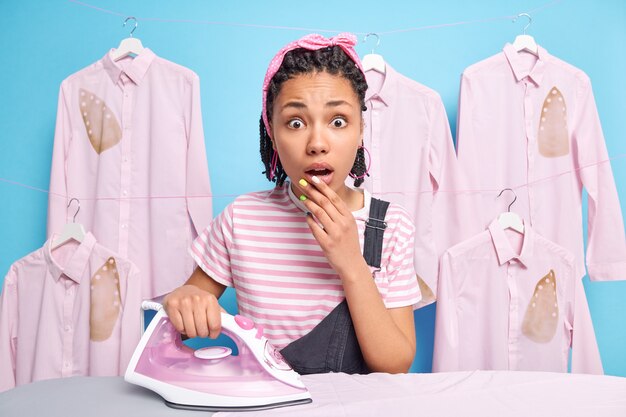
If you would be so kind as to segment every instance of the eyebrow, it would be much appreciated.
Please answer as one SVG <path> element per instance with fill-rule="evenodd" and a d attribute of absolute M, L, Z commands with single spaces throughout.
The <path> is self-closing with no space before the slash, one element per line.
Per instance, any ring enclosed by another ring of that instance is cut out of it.
<path fill-rule="evenodd" d="M 287 108 L 306 109 L 307 105 L 302 102 L 296 101 L 289 101 L 283 105 L 281 110 L 283 110 Z M 351 107 L 352 107 L 352 104 L 347 101 L 343 100 L 333 100 L 333 101 L 326 102 L 325 107 L 337 107 L 343 105 L 347 105 Z"/>
<path fill-rule="evenodd" d="M 326 103 L 326 107 L 335 107 L 343 105 L 347 105 L 351 107 L 352 107 L 352 104 L 347 101 L 343 100 L 337 100 L 333 101 L 330 101 Z"/>
<path fill-rule="evenodd" d="M 292 107 L 298 109 L 303 109 L 307 107 L 304 103 L 297 101 L 291 101 L 286 103 L 285 103 L 282 108 L 283 109 L 284 109 Z"/>

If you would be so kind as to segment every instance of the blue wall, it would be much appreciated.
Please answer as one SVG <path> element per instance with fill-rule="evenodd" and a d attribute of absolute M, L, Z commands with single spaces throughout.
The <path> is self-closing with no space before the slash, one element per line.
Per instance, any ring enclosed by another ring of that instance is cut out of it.
<path fill-rule="evenodd" d="M 456 127 L 459 76 L 465 67 L 500 51 L 504 43 L 513 40 L 525 23 L 495 18 L 535 10 L 529 33 L 552 54 L 584 70 L 591 78 L 600 115 L 622 205 L 626 209 L 626 139 L 620 127 L 626 113 L 626 3 L 622 0 L 587 1 L 579 0 L 552 1 L 542 0 L 419 1 L 381 0 L 299 2 L 295 1 L 195 1 L 84 0 L 95 6 L 142 19 L 135 35 L 160 56 L 193 69 L 200 76 L 207 152 L 214 195 L 214 213 L 220 212 L 237 194 L 268 188 L 258 156 L 258 119 L 260 112 L 260 88 L 268 61 L 283 44 L 311 31 L 206 24 L 216 22 L 328 29 L 332 31 L 383 32 L 458 22 L 473 23 L 413 31 L 383 34 L 377 51 L 399 72 L 440 92 L 454 133 Z M 0 79 L 3 83 L 0 96 L 0 284 L 11 263 L 41 246 L 45 239 L 47 195 L 41 191 L 16 185 L 9 180 L 46 191 L 48 185 L 58 89 L 62 79 L 100 58 L 130 32 L 121 26 L 123 17 L 66 1 L 3 0 L 0 4 Z M 584 280 L 606 374 L 626 376 L 626 281 L 594 283 Z M 434 306 L 416 312 L 419 351 L 412 370 L 430 371 Z M 361 56 L 371 51 L 367 44 L 356 47 Z M 233 307 L 233 295 L 229 294 L 229 308 Z"/>

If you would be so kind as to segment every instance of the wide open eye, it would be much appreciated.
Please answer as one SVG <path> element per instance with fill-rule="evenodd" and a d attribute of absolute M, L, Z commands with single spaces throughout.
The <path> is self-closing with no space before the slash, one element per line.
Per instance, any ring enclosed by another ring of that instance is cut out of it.
<path fill-rule="evenodd" d="M 298 119 L 291 119 L 287 124 L 289 128 L 294 129 L 300 129 L 304 127 L 304 124 L 302 120 Z"/>
<path fill-rule="evenodd" d="M 335 117 L 331 122 L 331 126 L 332 126 L 336 128 L 342 128 L 347 126 L 347 122 L 345 118 L 343 117 Z"/>

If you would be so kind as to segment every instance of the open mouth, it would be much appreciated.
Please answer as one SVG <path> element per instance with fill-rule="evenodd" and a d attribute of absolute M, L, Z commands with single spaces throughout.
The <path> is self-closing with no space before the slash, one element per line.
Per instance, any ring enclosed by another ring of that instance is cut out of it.
<path fill-rule="evenodd" d="M 313 169 L 305 171 L 308 175 L 313 176 L 321 177 L 326 176 L 332 173 L 332 170 L 328 169 Z"/>

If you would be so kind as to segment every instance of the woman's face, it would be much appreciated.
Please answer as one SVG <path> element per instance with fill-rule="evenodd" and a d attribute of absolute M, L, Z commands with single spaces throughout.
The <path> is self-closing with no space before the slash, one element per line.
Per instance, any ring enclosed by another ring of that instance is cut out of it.
<path fill-rule="evenodd" d="M 361 110 L 358 98 L 349 80 L 340 75 L 332 75 L 325 72 L 318 72 L 310 74 L 302 74 L 284 82 L 274 102 L 271 122 L 272 140 L 274 148 L 278 153 L 282 166 L 294 183 L 303 178 L 310 182 L 314 175 L 326 183 L 341 196 L 345 195 L 344 182 L 354 163 L 357 149 L 361 142 L 362 127 Z"/>

